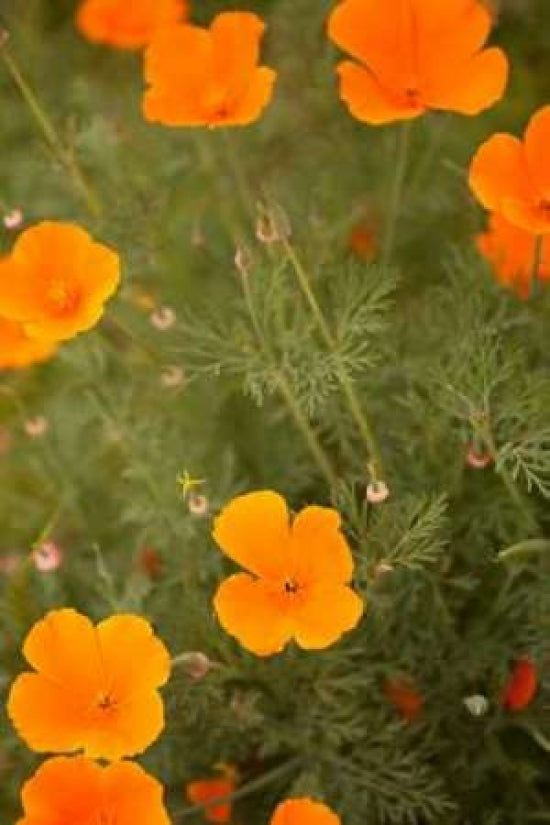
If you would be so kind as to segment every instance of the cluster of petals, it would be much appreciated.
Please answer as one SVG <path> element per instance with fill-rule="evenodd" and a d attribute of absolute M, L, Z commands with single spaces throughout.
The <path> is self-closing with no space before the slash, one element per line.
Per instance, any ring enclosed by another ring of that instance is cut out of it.
<path fill-rule="evenodd" d="M 46 221 L 27 229 L 17 239 L 10 254 L 0 260 L 0 317 L 18 324 L 21 331 L 26 337 L 41 342 L 45 347 L 71 338 L 93 327 L 103 314 L 105 302 L 116 292 L 120 278 L 120 264 L 118 255 L 108 247 L 94 241 L 85 230 L 74 224 Z"/>
<path fill-rule="evenodd" d="M 487 230 L 476 237 L 477 248 L 486 260 L 490 263 L 496 278 L 501 284 L 514 292 L 522 299 L 528 298 L 532 291 L 538 239 L 535 235 L 511 223 L 502 214 L 494 213 L 490 216 Z M 543 238 L 541 255 L 536 276 L 541 281 L 550 281 L 550 240 Z"/>
<path fill-rule="evenodd" d="M 215 17 L 209 29 L 190 24 L 185 24 L 163 28 L 157 32 L 147 50 L 145 57 L 145 78 L 148 85 L 143 102 L 144 117 L 151 122 L 172 126 L 244 126 L 257 120 L 271 98 L 277 73 L 267 67 L 258 65 L 260 45 L 265 25 L 256 14 L 245 12 L 224 12 Z"/>
<path fill-rule="evenodd" d="M 531 659 L 525 657 L 518 660 L 514 666 L 504 690 L 501 699 L 502 706 L 508 710 L 514 712 L 520 711 L 529 706 L 534 699 L 538 689 L 538 676 L 536 666 Z"/>
<path fill-rule="evenodd" d="M 469 180 L 471 188 L 477 198 L 486 209 L 501 215 L 514 225 L 534 235 L 550 234 L 550 154 L 548 150 L 550 143 L 550 104 L 536 112 L 529 121 L 523 141 L 512 135 L 504 133 L 495 134 L 479 147 L 470 166 Z"/>
<path fill-rule="evenodd" d="M 23 818 L 16 825 L 76 825 L 80 823 L 116 823 L 120 825 L 169 825 L 170 821 L 164 806 L 162 785 L 135 763 L 122 761 L 103 767 L 83 756 L 52 758 L 45 762 L 25 784 L 22 791 Z"/>
<path fill-rule="evenodd" d="M 336 510 L 315 506 L 306 507 L 297 514 L 292 522 L 284 499 L 273 491 L 259 491 L 237 497 L 229 503 L 215 521 L 214 538 L 225 555 L 248 571 L 232 575 L 220 585 L 214 600 L 214 607 L 222 627 L 250 651 L 263 657 L 279 652 L 293 639 L 303 649 L 323 649 L 333 644 L 358 624 L 364 609 L 363 601 L 350 586 L 354 569 L 351 551 L 340 529 L 342 520 Z"/>
<path fill-rule="evenodd" d="M 32 628 L 23 645 L 23 655 L 35 671 L 20 674 L 11 686 L 7 710 L 15 729 L 30 748 L 38 752 L 67 753 L 82 751 L 87 757 L 115 760 L 143 752 L 160 734 L 164 726 L 164 706 L 158 690 L 168 679 L 171 665 L 168 652 L 147 621 L 137 616 L 121 614 L 110 617 L 96 626 L 86 617 L 72 609 L 61 609 L 49 613 Z"/>
<path fill-rule="evenodd" d="M 57 348 L 55 343 L 31 338 L 26 333 L 23 325 L 17 322 L 0 318 L 0 369 L 17 369 L 33 365 L 47 360 L 55 354 Z"/>
<path fill-rule="evenodd" d="M 224 766 L 222 774 L 217 777 L 198 780 L 188 783 L 186 790 L 187 797 L 191 803 L 204 805 L 204 816 L 207 821 L 219 825 L 223 825 L 231 821 L 233 805 L 230 796 L 235 792 L 237 785 L 236 779 L 237 775 L 234 766 Z"/>
<path fill-rule="evenodd" d="M 326 805 L 320 802 L 307 798 L 298 798 L 294 799 L 289 799 L 279 804 L 274 813 L 271 819 L 270 825 L 340 825 L 340 819 L 336 813 Z"/>
<path fill-rule="evenodd" d="M 497 102 L 505 92 L 508 76 L 508 60 L 500 48 L 483 48 L 492 27 L 492 17 L 485 3 L 478 0 L 342 0 L 329 17 L 328 31 L 330 38 L 354 59 L 342 61 L 338 67 L 341 97 L 356 118 L 370 124 L 377 125 L 415 118 L 430 110 L 445 110 L 473 116 Z"/>
<path fill-rule="evenodd" d="M 81 34 L 91 42 L 121 49 L 137 50 L 146 46 L 159 28 L 178 23 L 187 16 L 187 0 L 83 0 L 77 10 L 76 17 L 76 25 Z"/>

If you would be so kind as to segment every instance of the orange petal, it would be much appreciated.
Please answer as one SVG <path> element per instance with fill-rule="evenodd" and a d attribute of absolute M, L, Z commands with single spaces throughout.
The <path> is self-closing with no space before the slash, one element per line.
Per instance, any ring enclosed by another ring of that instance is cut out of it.
<path fill-rule="evenodd" d="M 164 728 L 164 708 L 162 699 L 156 691 L 141 691 L 112 709 L 112 713 L 106 715 L 97 711 L 90 713 L 88 726 L 84 731 L 85 740 L 83 744 L 86 755 L 92 758 L 103 758 L 109 760 L 118 760 L 126 756 L 135 756 L 144 752 L 158 737 Z"/>
<path fill-rule="evenodd" d="M 136 763 L 124 761 L 111 765 L 105 770 L 103 779 L 105 807 L 107 812 L 116 812 L 111 821 L 116 821 L 116 825 L 170 825 L 170 821 L 163 803 L 163 787 L 160 782 L 148 774 Z"/>
<path fill-rule="evenodd" d="M 97 632 L 104 669 L 109 675 L 109 681 L 112 692 L 118 698 L 128 698 L 141 691 L 151 691 L 165 684 L 169 677 L 171 666 L 170 656 L 166 648 L 159 638 L 155 636 L 151 624 L 139 616 L 120 614 L 98 623 Z"/>
<path fill-rule="evenodd" d="M 221 778 L 209 780 L 200 780 L 192 782 L 187 785 L 186 791 L 189 801 L 195 804 L 203 804 L 207 805 L 204 814 L 206 820 L 210 822 L 219 823 L 226 823 L 230 821 L 232 810 L 232 802 L 208 804 L 214 800 L 222 798 L 232 794 L 235 790 L 235 782 L 231 779 L 221 777 Z"/>
<path fill-rule="evenodd" d="M 550 233 L 550 210 L 542 208 L 532 203 L 512 198 L 507 198 L 502 205 L 502 213 L 509 221 L 526 231 L 534 235 L 544 235 Z"/>
<path fill-rule="evenodd" d="M 103 771 L 100 766 L 89 760 L 82 757 L 67 758 L 59 757 L 48 760 L 42 764 L 34 775 L 24 785 L 22 791 L 22 802 L 26 818 L 20 821 L 26 825 L 56 825 L 60 822 L 88 823 L 101 820 L 102 775 Z"/>
<path fill-rule="evenodd" d="M 330 15 L 328 23 L 328 35 L 341 49 L 366 65 L 383 86 L 395 90 L 403 90 L 409 87 L 415 71 L 415 55 L 411 12 L 409 0 L 393 0 L 390 14 L 386 5 L 378 0 L 343 0 Z"/>
<path fill-rule="evenodd" d="M 23 327 L 20 323 L 10 321 L 0 318 L 0 369 L 26 367 L 47 360 L 55 354 L 57 347 L 54 343 L 44 342 L 29 338 L 25 333 Z"/>
<path fill-rule="evenodd" d="M 536 112 L 532 117 L 527 128 L 525 138 L 525 149 L 528 167 L 533 186 L 540 195 L 540 199 L 546 201 L 549 205 L 549 219 L 550 216 L 550 105 L 547 105 Z"/>
<path fill-rule="evenodd" d="M 340 96 L 347 105 L 352 115 L 361 121 L 374 125 L 380 125 L 390 123 L 395 121 L 413 119 L 426 111 L 421 107 L 408 103 L 406 99 L 386 90 L 368 70 L 350 61 L 345 61 L 339 64 L 337 71 L 340 78 Z"/>
<path fill-rule="evenodd" d="M 300 798 L 286 800 L 278 805 L 271 819 L 270 825 L 340 825 L 340 819 L 332 810 L 325 805 L 307 798 Z"/>
<path fill-rule="evenodd" d="M 311 506 L 302 510 L 293 521 L 291 532 L 291 551 L 293 558 L 293 565 L 296 565 L 296 578 L 300 581 L 316 583 L 323 582 L 336 585 L 350 583 L 354 566 L 352 555 L 346 540 L 340 529 L 341 519 L 337 511 L 329 508 Z"/>
<path fill-rule="evenodd" d="M 72 696 L 79 702 L 86 702 L 91 695 L 102 690 L 102 666 L 95 628 L 88 618 L 71 609 L 61 609 L 49 613 L 32 628 L 24 643 L 23 653 L 29 664 L 52 682 L 64 689 L 69 685 Z"/>
<path fill-rule="evenodd" d="M 79 7 L 76 16 L 76 25 L 82 35 L 92 42 L 99 43 L 122 49 L 140 49 L 149 42 L 157 28 L 176 24 L 185 15 L 186 5 L 182 0 L 109 0 L 84 0 Z"/>
<path fill-rule="evenodd" d="M 219 516 L 215 519 L 213 537 L 225 554 L 242 567 L 259 576 L 271 577 L 280 575 L 288 558 L 290 536 L 289 515 L 284 498 L 272 491 L 258 491 L 234 498 L 221 512 Z"/>
<path fill-rule="evenodd" d="M 9 320 L 20 322 L 24 321 L 35 314 L 36 300 L 36 285 L 33 279 L 29 278 L 26 268 L 21 266 L 11 255 L 0 259 L 0 315 Z"/>
<path fill-rule="evenodd" d="M 292 637 L 292 628 L 288 615 L 266 585 L 246 574 L 236 574 L 225 580 L 219 587 L 214 599 L 214 607 L 221 625 L 228 633 L 236 638 L 247 649 L 260 656 L 267 656 L 280 652 Z"/>
<path fill-rule="evenodd" d="M 507 134 L 496 134 L 483 144 L 476 153 L 470 166 L 469 177 L 470 186 L 476 196 L 484 207 L 493 211 L 502 211 L 504 202 L 509 199 L 524 200 L 531 200 L 531 194 L 528 187 L 527 178 L 527 170 L 523 145 L 519 139 Z"/>
<path fill-rule="evenodd" d="M 256 121 L 270 101 L 273 93 L 273 88 L 277 78 L 276 72 L 266 67 L 260 67 L 254 71 L 249 84 L 246 90 L 236 104 L 234 109 L 226 118 L 221 120 L 219 125 L 235 125 L 244 126 Z"/>
<path fill-rule="evenodd" d="M 211 30 L 214 63 L 213 84 L 223 88 L 225 93 L 224 97 L 230 109 L 237 105 L 248 89 L 258 62 L 260 41 L 266 26 L 257 15 L 249 12 L 223 12 L 214 19 Z"/>
<path fill-rule="evenodd" d="M 424 93 L 426 102 L 431 107 L 458 112 L 467 115 L 476 115 L 501 99 L 506 89 L 509 68 L 506 55 L 499 48 L 490 48 L 476 55 L 467 62 L 458 65 L 454 62 L 445 63 L 428 84 Z"/>
<path fill-rule="evenodd" d="M 410 0 L 414 16 L 419 76 L 424 79 L 434 75 L 443 67 L 447 68 L 455 62 L 463 62 L 475 55 L 483 46 L 491 30 L 492 18 L 484 3 L 476 0 L 436 0 Z"/>
<path fill-rule="evenodd" d="M 31 749 L 40 752 L 70 752 L 78 749 L 81 745 L 82 719 L 82 708 L 73 700 L 70 683 L 59 685 L 38 674 L 24 673 L 17 678 L 11 687 L 7 708 L 8 715 L 19 735 Z"/>
<path fill-rule="evenodd" d="M 293 614 L 294 628 L 294 635 L 298 644 L 304 649 L 323 649 L 335 643 L 346 632 L 354 628 L 359 622 L 364 611 L 364 604 L 360 597 L 349 587 L 324 585 L 312 588 L 304 599 L 298 611 Z"/>

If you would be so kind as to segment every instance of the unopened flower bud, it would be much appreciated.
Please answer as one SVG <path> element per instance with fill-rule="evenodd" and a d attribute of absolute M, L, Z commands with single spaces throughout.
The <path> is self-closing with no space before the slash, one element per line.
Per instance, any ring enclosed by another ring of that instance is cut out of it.
<path fill-rule="evenodd" d="M 288 217 L 281 207 L 277 205 L 273 205 L 263 211 L 258 218 L 256 225 L 256 236 L 260 242 L 267 244 L 271 244 L 285 240 L 291 236 L 291 229 Z"/>
<path fill-rule="evenodd" d="M 26 420 L 24 424 L 24 430 L 29 437 L 34 439 L 43 437 L 46 433 L 49 427 L 47 419 L 43 416 L 38 416 Z"/>
<path fill-rule="evenodd" d="M 492 456 L 487 452 L 478 452 L 473 445 L 470 445 L 466 457 L 466 462 L 468 466 L 474 469 L 486 469 L 493 462 Z"/>
<path fill-rule="evenodd" d="M 214 666 L 214 663 L 203 653 L 199 651 L 192 651 L 181 655 L 177 657 L 177 665 L 182 667 L 183 670 L 188 677 L 196 681 L 200 681 L 207 676 Z"/>
<path fill-rule="evenodd" d="M 171 389 L 181 387 L 185 380 L 185 374 L 183 368 L 176 365 L 168 366 L 162 371 L 161 378 L 161 384 L 165 387 Z"/>
<path fill-rule="evenodd" d="M 243 277 L 248 275 L 252 265 L 252 257 L 246 246 L 239 246 L 236 250 L 234 258 L 234 262 L 237 269 Z"/>
<path fill-rule="evenodd" d="M 366 496 L 367 501 L 372 504 L 378 504 L 383 502 L 390 496 L 390 490 L 384 481 L 372 481 L 367 487 Z"/>
<path fill-rule="evenodd" d="M 3 220 L 3 224 L 6 230 L 10 231 L 14 231 L 21 227 L 24 220 L 24 216 L 22 210 L 17 208 L 4 215 Z"/>
<path fill-rule="evenodd" d="M 479 694 L 475 694 L 470 696 L 465 697 L 463 701 L 464 705 L 471 715 L 475 717 L 480 717 L 486 714 L 489 708 L 489 700 L 483 695 Z"/>
<path fill-rule="evenodd" d="M 52 572 L 59 568 L 63 561 L 63 552 L 59 546 L 53 541 L 45 541 L 33 549 L 31 556 L 34 565 L 37 570 L 42 573 L 47 573 Z"/>
<path fill-rule="evenodd" d="M 176 313 L 171 307 L 161 307 L 151 314 L 150 319 L 151 324 L 159 331 L 167 331 L 173 326 L 176 320 Z"/>
<path fill-rule="evenodd" d="M 198 517 L 207 515 L 209 511 L 209 499 L 204 495 L 191 492 L 188 497 L 188 509 L 191 514 Z"/>

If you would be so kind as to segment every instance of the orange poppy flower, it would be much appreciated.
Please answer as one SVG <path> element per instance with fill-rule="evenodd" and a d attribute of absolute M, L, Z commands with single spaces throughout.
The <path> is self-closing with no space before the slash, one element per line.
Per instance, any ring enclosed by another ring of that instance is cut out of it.
<path fill-rule="evenodd" d="M 223 775 L 213 779 L 198 780 L 188 784 L 186 789 L 187 797 L 191 803 L 205 805 L 204 815 L 207 822 L 224 824 L 230 822 L 232 814 L 232 801 L 222 802 L 217 801 L 234 793 L 236 789 L 236 772 L 233 766 L 225 766 Z"/>
<path fill-rule="evenodd" d="M 103 313 L 104 304 L 115 292 L 120 280 L 120 264 L 118 255 L 107 247 L 92 240 L 88 233 L 76 225 L 56 222 L 43 222 L 28 229 L 19 236 L 10 255 L 0 261 L 0 313 L 3 317 L 20 322 L 30 337 L 46 341 L 63 341 L 94 326 Z"/>
<path fill-rule="evenodd" d="M 57 757 L 46 761 L 23 787 L 22 800 L 24 815 L 16 825 L 73 825 L 77 823 L 116 823 L 120 825 L 170 825 L 170 821 L 164 806 L 162 785 L 135 763 L 125 761 L 102 767 L 86 757 Z"/>
<path fill-rule="evenodd" d="M 516 292 L 520 298 L 527 299 L 531 293 L 537 237 L 530 233 L 512 224 L 501 215 L 495 213 L 490 216 L 489 226 L 486 232 L 477 236 L 476 244 L 480 252 L 491 264 L 496 277 L 500 283 Z M 543 253 L 538 272 L 538 277 L 542 280 L 550 280 L 550 243 L 545 239 L 543 246 Z"/>
<path fill-rule="evenodd" d="M 163 703 L 157 689 L 167 681 L 170 670 L 170 657 L 162 642 L 154 635 L 151 626 L 142 618 L 130 615 L 116 615 L 101 622 L 95 627 L 88 618 L 69 608 L 51 612 L 33 626 L 24 643 L 23 655 L 37 672 L 21 674 L 12 685 L 8 702 L 8 713 L 17 731 L 31 749 L 40 752 L 66 753 L 82 749 L 87 756 L 115 760 L 143 752 L 159 735 L 164 725 Z"/>
<path fill-rule="evenodd" d="M 185 18 L 187 10 L 187 0 L 82 0 L 76 15 L 76 25 L 81 34 L 90 41 L 122 49 L 139 49 L 145 47 L 151 40 L 155 32 L 161 27 L 175 24 Z"/>
<path fill-rule="evenodd" d="M 10 369 L 26 367 L 46 360 L 53 356 L 56 350 L 56 344 L 32 339 L 27 336 L 21 324 L 0 318 L 0 369 Z"/>
<path fill-rule="evenodd" d="M 534 234 L 539 235 L 550 233 L 550 164 L 548 148 L 550 144 L 550 105 L 544 107 L 534 114 L 529 122 L 523 142 L 512 135 L 503 133 L 494 135 L 480 147 L 474 157 L 470 168 L 469 181 L 474 194 L 485 208 L 501 214 L 510 222 Z"/>
<path fill-rule="evenodd" d="M 328 31 L 330 38 L 355 59 L 341 62 L 338 67 L 341 97 L 356 119 L 376 125 L 414 118 L 430 110 L 448 110 L 467 115 L 474 115 L 491 106 L 503 96 L 508 79 L 508 60 L 499 48 L 482 49 L 492 26 L 491 14 L 480 0 L 403 0 L 342 0 L 329 17 Z"/>
<path fill-rule="evenodd" d="M 422 710 L 423 702 L 422 696 L 415 690 L 409 681 L 402 678 L 395 678 L 387 681 L 384 686 L 384 693 L 389 700 L 396 708 L 403 719 L 408 722 L 413 722 L 417 720 L 421 714 Z"/>
<path fill-rule="evenodd" d="M 354 255 L 361 260 L 366 262 L 370 262 L 374 260 L 378 252 L 379 244 L 378 234 L 372 222 L 367 219 L 363 219 L 355 224 L 351 230 L 349 238 L 349 245 Z"/>
<path fill-rule="evenodd" d="M 511 674 L 503 694 L 501 701 L 502 706 L 511 711 L 520 711 L 527 707 L 533 700 L 536 694 L 538 687 L 538 682 L 537 671 L 534 663 L 529 658 L 523 658 L 517 662 Z"/>
<path fill-rule="evenodd" d="M 214 606 L 220 622 L 226 631 L 237 638 L 244 647 L 262 657 L 279 652 L 293 638 L 303 649 L 323 649 L 335 643 L 343 634 L 356 626 L 363 614 L 363 602 L 350 586 L 354 568 L 352 555 L 340 528 L 340 516 L 335 510 L 313 506 L 302 509 L 291 525 L 286 504 L 282 496 L 270 491 L 261 491 L 238 497 L 227 505 L 215 522 L 214 538 L 224 553 L 250 572 L 232 575 L 220 585 L 214 600 Z"/>
<path fill-rule="evenodd" d="M 270 821 L 270 825 L 340 825 L 341 821 L 337 814 L 324 804 L 314 801 L 308 798 L 288 799 L 278 805 Z"/>
<path fill-rule="evenodd" d="M 245 12 L 227 12 L 219 14 L 213 21 L 209 30 L 189 24 L 171 27 L 158 32 L 146 52 L 145 75 L 149 88 L 145 93 L 143 110 L 146 120 L 170 126 L 244 126 L 258 119 L 271 98 L 276 75 L 272 69 L 258 65 L 260 41 L 266 26 L 256 14 Z"/>

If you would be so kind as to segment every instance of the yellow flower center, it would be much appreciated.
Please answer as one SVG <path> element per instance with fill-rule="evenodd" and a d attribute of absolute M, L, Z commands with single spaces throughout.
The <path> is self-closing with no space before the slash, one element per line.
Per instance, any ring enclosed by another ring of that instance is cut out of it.
<path fill-rule="evenodd" d="M 74 285 L 70 285 L 64 279 L 53 279 L 48 288 L 46 295 L 46 299 L 51 312 L 55 315 L 60 316 L 71 314 L 76 308 L 80 300 L 80 292 Z"/>

